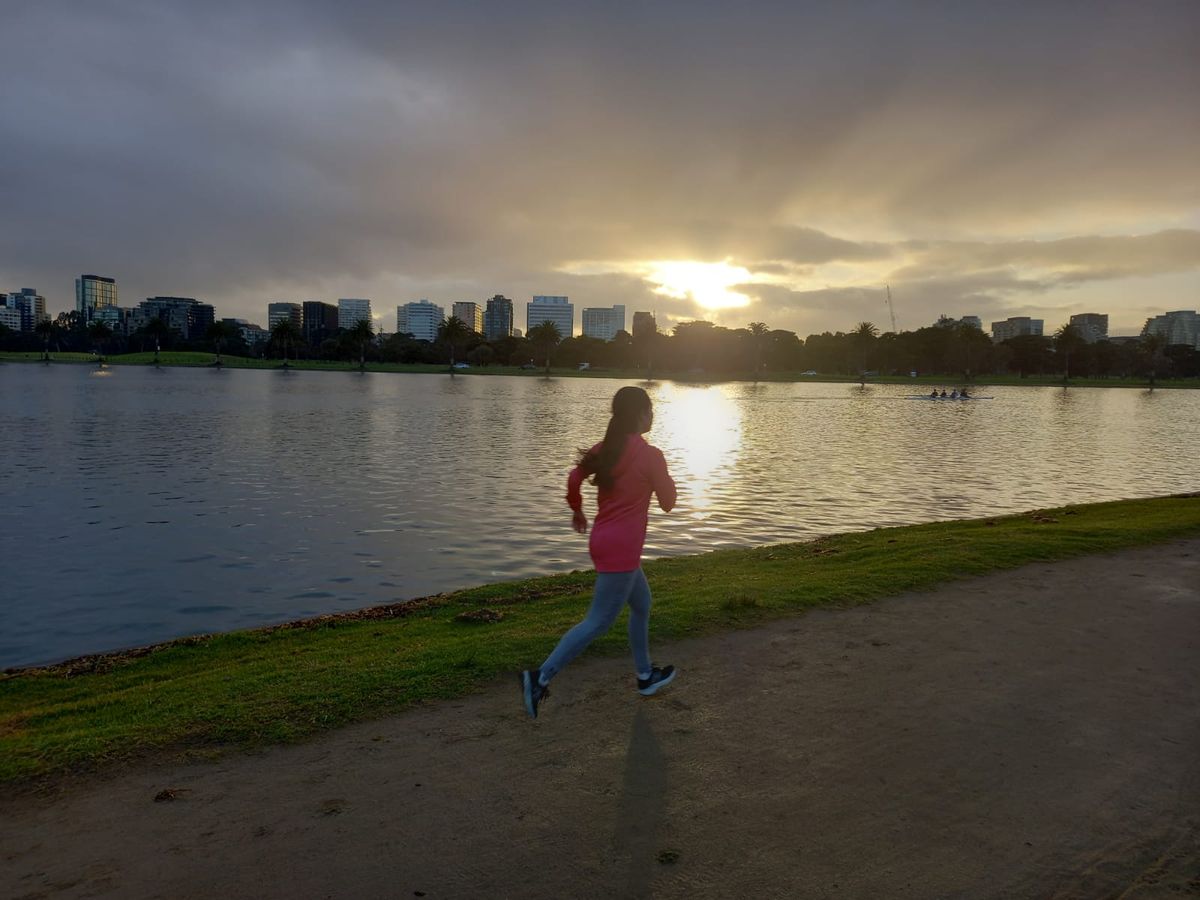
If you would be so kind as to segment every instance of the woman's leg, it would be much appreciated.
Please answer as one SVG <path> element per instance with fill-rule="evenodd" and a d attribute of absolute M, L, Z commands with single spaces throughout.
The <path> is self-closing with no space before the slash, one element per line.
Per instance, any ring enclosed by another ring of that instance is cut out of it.
<path fill-rule="evenodd" d="M 627 599 L 631 587 L 640 573 L 639 569 L 628 572 L 606 572 L 597 574 L 593 600 L 585 618 L 563 635 L 555 649 L 541 665 L 539 681 L 544 686 L 595 639 L 609 630 Z"/>
<path fill-rule="evenodd" d="M 630 644 L 638 677 L 644 679 L 650 677 L 652 666 L 648 642 L 649 616 L 652 600 L 649 585 L 640 567 L 635 573 L 628 596 L 630 611 L 628 630 Z"/>

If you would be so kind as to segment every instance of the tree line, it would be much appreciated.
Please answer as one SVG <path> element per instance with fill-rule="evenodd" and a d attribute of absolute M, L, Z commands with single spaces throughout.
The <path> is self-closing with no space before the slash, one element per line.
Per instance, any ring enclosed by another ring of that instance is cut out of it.
<path fill-rule="evenodd" d="M 526 336 L 487 339 L 453 316 L 441 324 L 435 341 L 418 340 L 407 334 L 375 335 L 367 321 L 335 332 L 310 345 L 290 319 L 275 324 L 265 345 L 249 347 L 235 326 L 219 320 L 208 327 L 203 337 L 187 341 L 162 320 L 154 318 L 128 336 L 115 334 L 102 323 L 85 323 L 74 310 L 37 325 L 36 333 L 9 332 L 0 325 L 0 348 L 7 350 L 76 351 L 112 354 L 166 350 L 194 350 L 243 356 L 352 361 L 362 366 L 374 362 L 575 368 L 584 362 L 594 369 L 637 371 L 646 375 L 695 373 L 725 377 L 772 377 L 808 372 L 865 378 L 881 374 L 919 374 L 968 379 L 989 375 L 1089 377 L 1200 377 L 1200 351 L 1186 345 L 1167 345 L 1155 335 L 1131 341 L 1087 343 L 1074 327 L 1065 325 L 1052 336 L 1025 335 L 995 344 L 979 327 L 936 325 L 898 333 L 881 333 L 873 323 L 862 322 L 849 332 L 826 332 L 801 339 L 796 333 L 753 322 L 742 328 L 729 328 L 701 320 L 679 323 L 668 333 L 651 330 L 634 335 L 621 330 L 611 342 L 583 336 L 563 337 L 549 321 L 531 328 Z"/>

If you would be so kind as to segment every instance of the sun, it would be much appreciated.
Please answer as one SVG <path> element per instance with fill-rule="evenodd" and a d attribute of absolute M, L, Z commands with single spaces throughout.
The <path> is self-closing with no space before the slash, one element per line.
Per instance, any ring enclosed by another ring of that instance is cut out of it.
<path fill-rule="evenodd" d="M 726 261 L 712 263 L 692 261 L 658 261 L 650 263 L 646 279 L 656 284 L 655 293 L 678 299 L 690 299 L 703 308 L 711 310 L 742 307 L 750 304 L 750 297 L 729 289 L 733 286 L 750 282 L 753 277 L 747 269 L 733 265 Z"/>

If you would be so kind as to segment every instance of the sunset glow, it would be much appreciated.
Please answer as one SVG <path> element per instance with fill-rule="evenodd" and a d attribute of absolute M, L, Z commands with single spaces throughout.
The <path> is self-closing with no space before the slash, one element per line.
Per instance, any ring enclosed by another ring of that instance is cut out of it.
<path fill-rule="evenodd" d="M 661 261 L 652 263 L 646 279 L 657 285 L 653 292 L 668 297 L 684 300 L 689 299 L 705 309 L 714 310 L 747 306 L 750 301 L 746 295 L 729 289 L 735 285 L 743 284 L 753 280 L 748 269 L 725 262 L 710 263 L 690 261 Z"/>

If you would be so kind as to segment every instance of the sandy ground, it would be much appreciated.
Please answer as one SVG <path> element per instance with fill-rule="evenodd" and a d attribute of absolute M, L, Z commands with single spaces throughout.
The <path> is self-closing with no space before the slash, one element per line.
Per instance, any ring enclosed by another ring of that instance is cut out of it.
<path fill-rule="evenodd" d="M 163 763 L 71 785 L 59 797 L 9 796 L 0 801 L 0 897 L 564 898 L 569 897 L 1174 897 L 1200 894 L 1200 539 L 1108 556 L 1031 567 L 852 610 L 822 612 L 748 631 L 657 647 L 656 659 L 680 666 L 678 682 L 653 699 L 636 696 L 624 659 L 581 659 L 560 676 L 536 724 L 521 711 L 515 679 L 499 682 L 468 698 L 349 728 L 297 745 L 205 763 Z M 177 792 L 171 803 L 153 800 L 165 788 Z"/>

